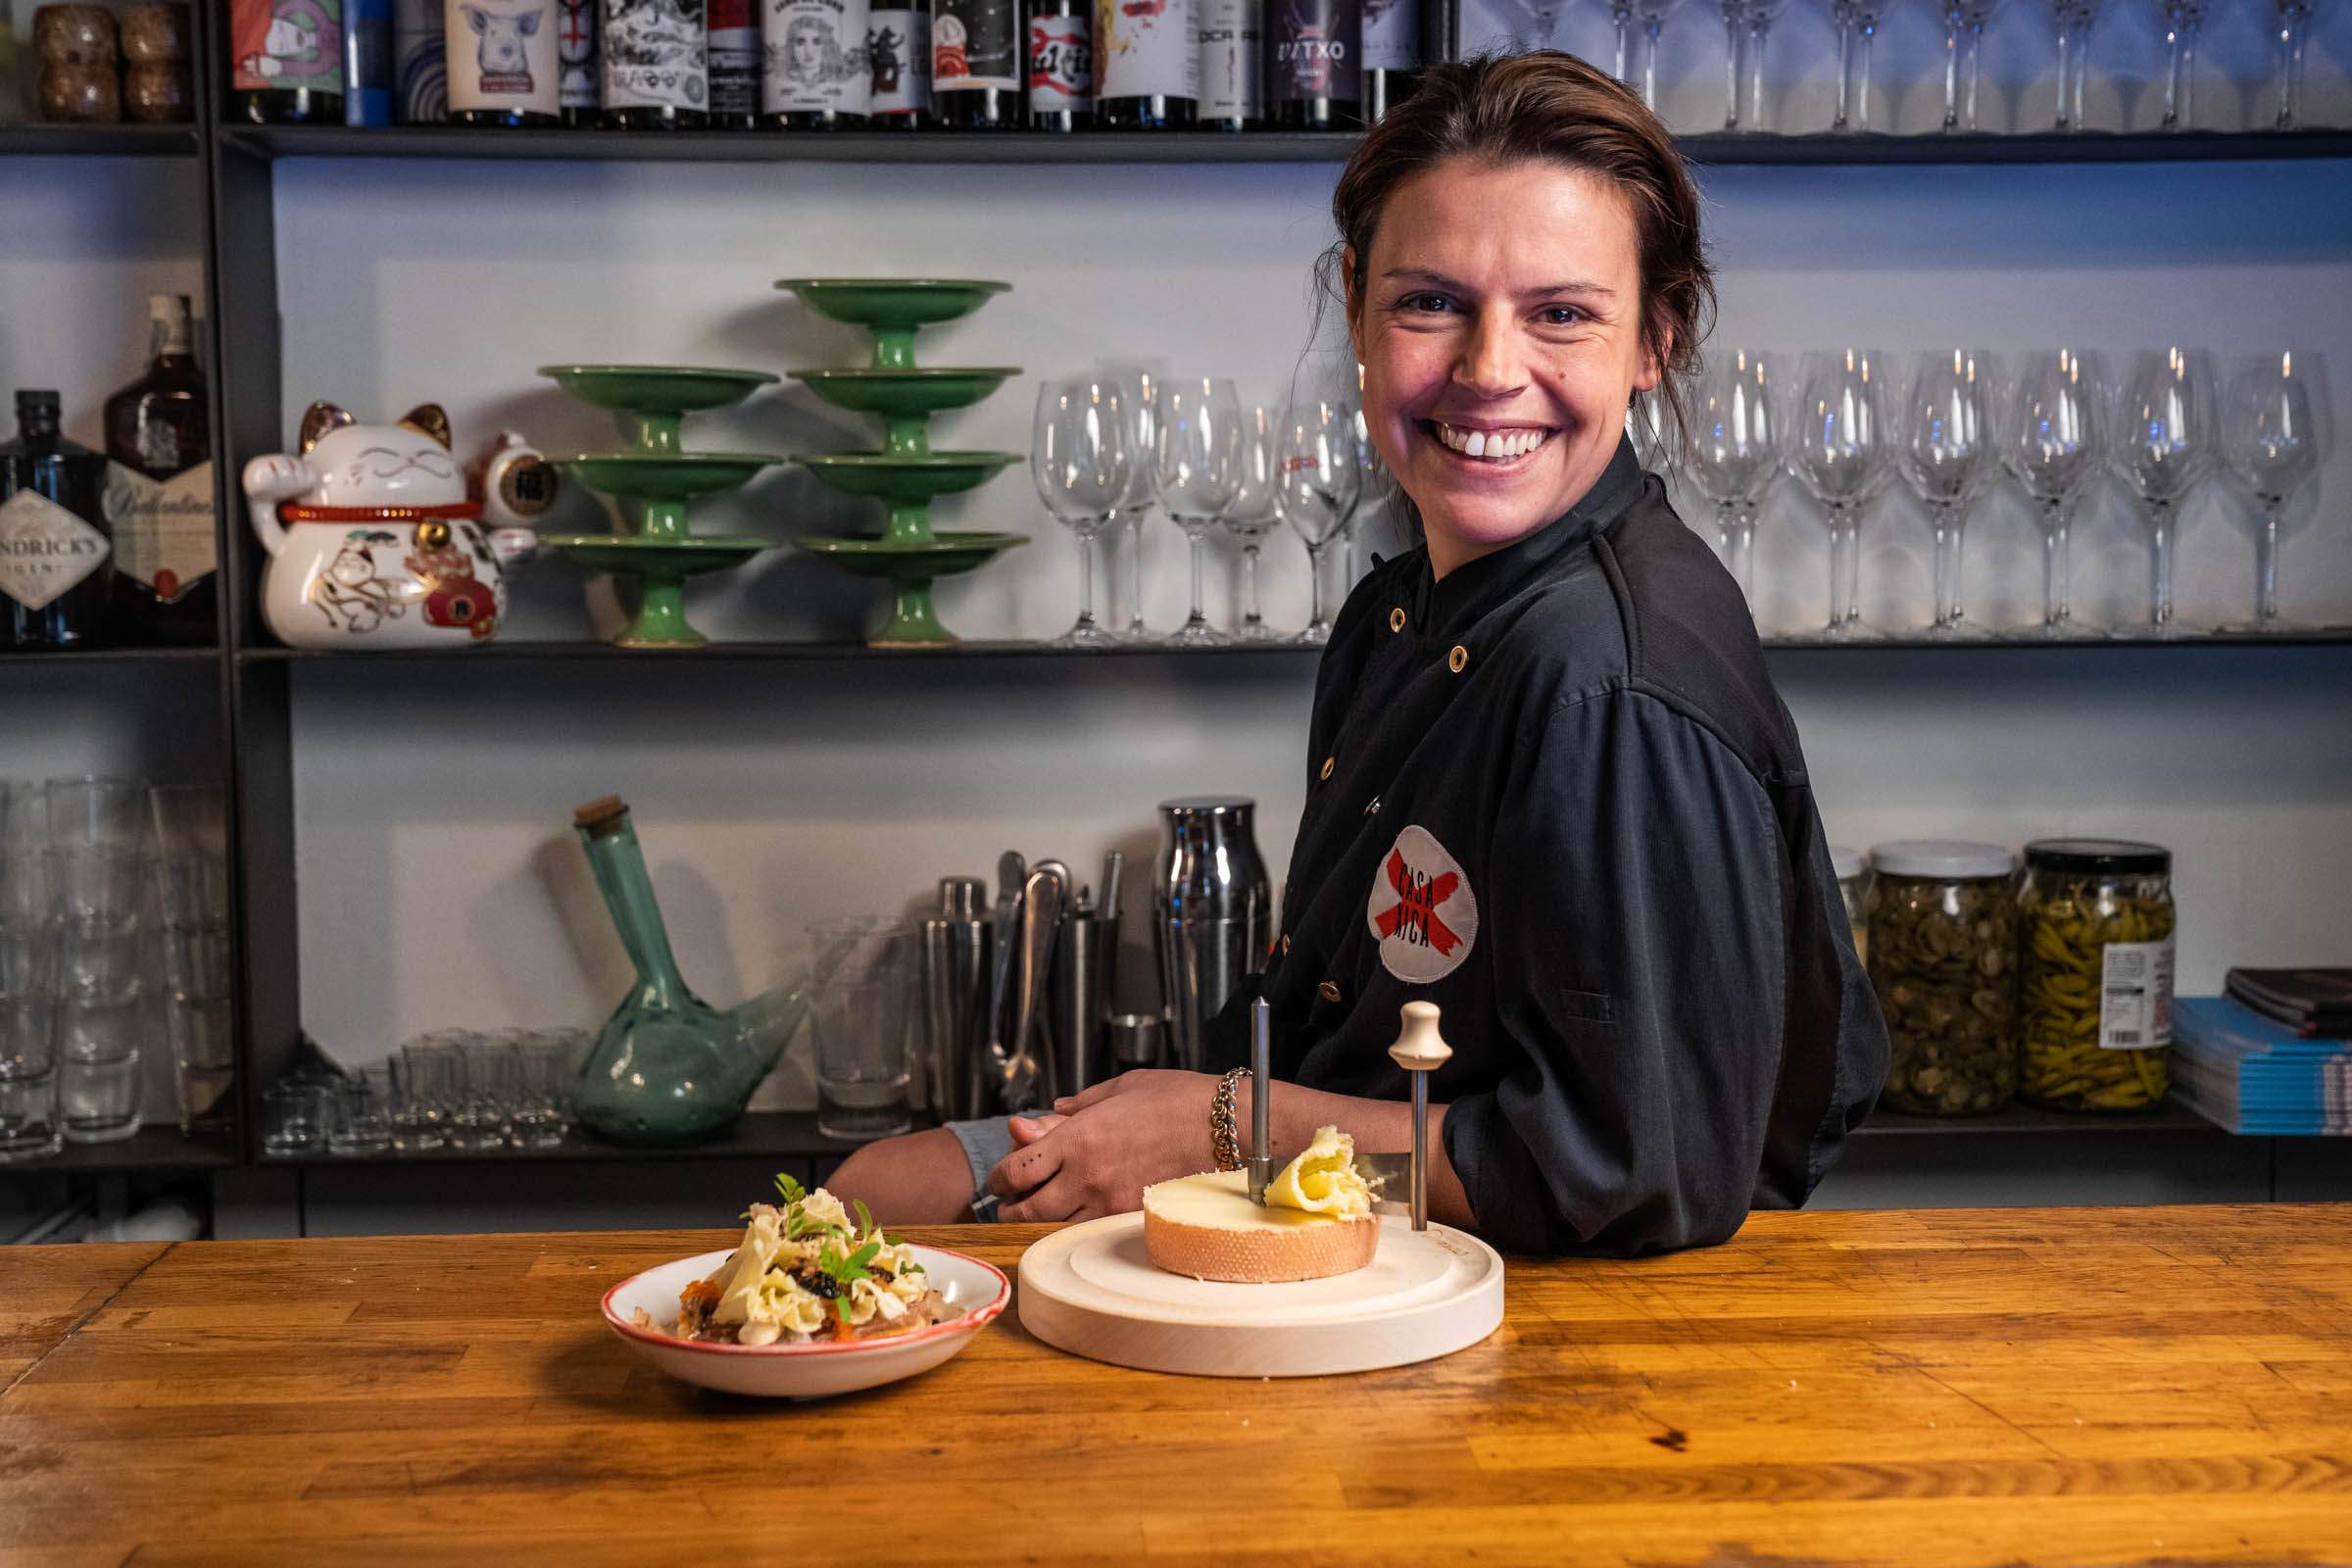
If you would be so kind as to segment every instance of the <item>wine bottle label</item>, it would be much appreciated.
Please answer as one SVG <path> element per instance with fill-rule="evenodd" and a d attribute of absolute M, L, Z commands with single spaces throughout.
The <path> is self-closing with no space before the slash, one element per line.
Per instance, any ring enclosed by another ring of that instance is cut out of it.
<path fill-rule="evenodd" d="M 932 33 L 934 93 L 992 88 L 1017 91 L 1022 81 L 1018 72 L 1021 36 L 1018 0 L 934 0 Z"/>
<path fill-rule="evenodd" d="M 926 10 L 894 9 L 869 10 L 865 55 L 869 70 L 869 114 L 911 114 L 928 108 L 930 98 L 932 58 L 930 13 Z"/>
<path fill-rule="evenodd" d="M 1423 65 L 1420 30 L 1421 11 L 1419 0 L 1362 0 L 1362 64 L 1365 71 L 1412 71 Z"/>
<path fill-rule="evenodd" d="M 445 19 L 448 98 L 451 110 L 555 114 L 558 107 L 558 24 L 555 0 L 448 0 Z"/>
<path fill-rule="evenodd" d="M 115 568 L 146 586 L 165 604 L 177 602 L 218 568 L 212 464 L 202 463 L 161 481 L 119 464 L 109 463 L 103 504 L 114 532 Z"/>
<path fill-rule="evenodd" d="M 243 91 L 307 89 L 340 96 L 342 89 L 344 37 L 341 0 L 230 0 L 230 53 L 233 88 Z"/>
<path fill-rule="evenodd" d="M 1033 111 L 1084 111 L 1091 107 L 1093 84 L 1093 58 L 1089 18 L 1083 15 L 1032 15 L 1029 24 L 1029 93 Z"/>
<path fill-rule="evenodd" d="M 1199 0 L 1199 16 L 1200 72 L 1200 116 L 1214 121 L 1254 120 L 1263 114 L 1260 10 L 1254 0 Z"/>
<path fill-rule="evenodd" d="M 760 107 L 766 113 L 816 112 L 862 115 L 869 113 L 873 78 L 865 59 L 870 14 L 865 0 L 767 0 L 762 15 L 764 61 Z"/>
<path fill-rule="evenodd" d="M 1270 9 L 1270 57 L 1267 77 L 1269 99 L 1275 103 L 1320 100 L 1356 100 L 1360 95 L 1361 53 L 1360 13 L 1356 0 L 1275 0 Z"/>
<path fill-rule="evenodd" d="M 441 123 L 447 121 L 446 55 L 443 0 L 395 0 L 394 38 L 396 69 L 394 115 L 398 122 L 408 124 Z"/>
<path fill-rule="evenodd" d="M 1095 0 L 1096 92 L 1100 100 L 1159 96 L 1196 99 L 1200 92 L 1200 57 L 1198 0 Z"/>
<path fill-rule="evenodd" d="M 731 117 L 748 117 L 760 112 L 762 73 L 760 24 L 753 0 L 708 0 L 708 78 L 710 111 Z"/>
<path fill-rule="evenodd" d="M 595 110 L 601 106 L 598 65 L 598 0 L 558 0 L 559 108 L 566 110 L 578 109 Z"/>
<path fill-rule="evenodd" d="M 36 491 L 21 488 L 0 505 L 0 591 L 29 611 L 41 610 L 99 569 L 112 551 L 107 535 L 69 510 Z"/>
<path fill-rule="evenodd" d="M 700 111 L 708 107 L 705 0 L 603 0 L 601 49 L 604 108 L 668 108 Z"/>

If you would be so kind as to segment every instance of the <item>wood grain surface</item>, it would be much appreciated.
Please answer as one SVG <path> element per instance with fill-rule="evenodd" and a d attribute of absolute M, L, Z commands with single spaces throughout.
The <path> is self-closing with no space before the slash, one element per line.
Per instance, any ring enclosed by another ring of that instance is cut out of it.
<path fill-rule="evenodd" d="M 802 1407 L 715 1396 L 661 1378 L 602 1326 L 597 1298 L 628 1271 L 730 1242 L 725 1232 L 341 1240 L 0 1250 L 0 1562 L 40 1564 L 1013 1563 L 2253 1563 L 2352 1561 L 2352 1207 L 2248 1207 L 1762 1214 L 1727 1247 L 1636 1262 L 1511 1262 L 1505 1326 L 1481 1346 L 1427 1365 L 1330 1379 L 1236 1382 L 1128 1372 L 1068 1357 L 1026 1338 L 1009 1312 L 956 1360 L 914 1382 Z M 1037 1230 L 978 1227 L 908 1233 L 1011 1267 Z"/>

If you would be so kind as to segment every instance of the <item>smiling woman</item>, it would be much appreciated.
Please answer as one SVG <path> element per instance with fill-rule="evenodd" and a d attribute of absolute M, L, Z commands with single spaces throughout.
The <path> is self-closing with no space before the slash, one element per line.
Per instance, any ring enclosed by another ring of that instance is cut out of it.
<path fill-rule="evenodd" d="M 1403 1151 L 1413 1140 L 1405 1073 L 1388 1055 L 1402 1003 L 1439 1003 L 1454 1055 L 1431 1076 L 1430 1213 L 1524 1253 L 1641 1252 L 1725 1240 L 1754 1207 L 1801 1204 L 1876 1098 L 1886 1068 L 1886 1034 L 1855 955 L 1793 725 L 1771 685 L 1741 593 L 1642 471 L 1625 428 L 1636 393 L 1651 392 L 1676 427 L 1712 299 L 1694 190 L 1666 130 L 1634 94 L 1580 60 L 1545 52 L 1440 68 L 1364 136 L 1334 193 L 1337 239 L 1323 269 L 1362 366 L 1366 422 L 1424 536 L 1421 547 L 1374 567 L 1337 618 L 1319 671 L 1307 752 L 1307 795 L 1263 987 L 1274 1024 L 1269 1133 L 1278 1161 L 1335 1126 L 1366 1152 Z M 1137 1208 L 1144 1187 L 1206 1167 L 1217 1107 L 1249 1138 L 1241 1004 L 1214 1026 L 1209 1049 L 1228 1074 L 1133 1071 L 1029 1119 L 962 1124 L 860 1152 L 832 1181 L 895 1221 L 957 1217 L 973 1183 L 1004 1219 L 1067 1220 Z"/>

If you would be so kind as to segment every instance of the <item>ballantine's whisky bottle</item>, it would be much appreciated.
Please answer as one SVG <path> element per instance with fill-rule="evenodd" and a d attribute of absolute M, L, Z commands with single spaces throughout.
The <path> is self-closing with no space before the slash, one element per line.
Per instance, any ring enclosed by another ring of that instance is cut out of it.
<path fill-rule="evenodd" d="M 112 638 L 124 644 L 200 646 L 215 642 L 218 546 L 206 386 L 191 344 L 189 300 L 183 295 L 150 295 L 152 358 L 147 373 L 110 398 L 104 409 L 109 470 L 104 504 L 115 542 Z"/>

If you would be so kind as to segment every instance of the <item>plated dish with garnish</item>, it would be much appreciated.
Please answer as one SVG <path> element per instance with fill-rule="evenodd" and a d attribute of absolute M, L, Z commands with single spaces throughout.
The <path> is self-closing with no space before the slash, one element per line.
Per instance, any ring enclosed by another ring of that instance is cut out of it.
<path fill-rule="evenodd" d="M 805 1192 L 787 1176 L 777 1178 L 782 1204 L 755 1203 L 745 1215 L 745 1233 L 738 1246 L 662 1264 L 616 1284 L 603 1298 L 603 1317 L 618 1336 L 662 1370 L 688 1382 L 725 1392 L 796 1398 L 820 1397 L 877 1386 L 926 1371 L 956 1354 L 1010 1299 L 1010 1282 L 994 1266 L 959 1253 L 906 1243 L 883 1233 L 859 1203 L 853 1214 L 826 1191 Z"/>

